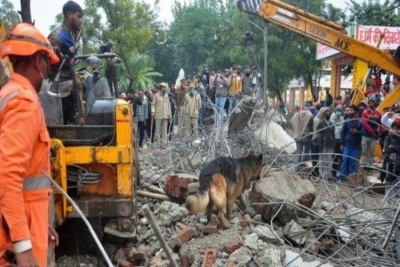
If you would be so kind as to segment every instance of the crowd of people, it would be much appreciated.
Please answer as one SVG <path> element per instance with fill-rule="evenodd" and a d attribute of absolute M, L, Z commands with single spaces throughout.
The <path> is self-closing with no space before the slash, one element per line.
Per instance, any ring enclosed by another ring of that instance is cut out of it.
<path fill-rule="evenodd" d="M 243 95 L 252 95 L 257 94 L 261 83 L 261 75 L 257 72 L 256 67 L 251 68 L 246 66 L 242 75 L 241 67 L 227 69 L 217 72 L 212 68 L 210 72 L 207 65 L 204 65 L 202 71 L 190 80 L 182 78 L 177 85 L 173 84 L 161 83 L 154 88 L 146 91 L 140 90 L 137 92 L 129 88 L 126 93 L 121 93 L 120 98 L 132 103 L 133 107 L 134 115 L 137 121 L 139 136 L 139 147 L 141 148 L 148 144 L 156 142 L 161 148 L 165 148 L 173 136 L 180 137 L 187 137 L 195 140 L 204 134 L 206 123 L 206 114 L 211 113 L 206 103 L 211 103 L 215 105 L 217 110 L 214 115 L 214 121 L 219 122 L 224 121 L 232 112 L 239 102 Z M 174 134 L 174 126 L 177 122 L 177 130 Z"/>
<path fill-rule="evenodd" d="M 329 101 L 329 93 L 323 106 L 319 103 L 306 102 L 302 108 L 298 107 L 290 121 L 293 129 L 293 137 L 296 142 L 296 150 L 294 171 L 299 173 L 306 161 L 312 160 L 312 175 L 331 182 L 340 182 L 357 175 L 361 172 L 366 173 L 373 171 L 374 156 L 377 144 L 383 155 L 383 163 L 379 177 L 381 181 L 386 183 L 386 194 L 389 199 L 400 196 L 399 190 L 400 160 L 400 120 L 397 116 L 400 110 L 397 105 L 384 108 L 382 114 L 377 109 L 384 97 L 388 95 L 397 81 L 395 76 L 391 85 L 389 75 L 384 84 L 375 84 L 375 78 L 371 75 L 367 82 L 366 100 L 361 101 L 358 105 L 352 104 L 350 93 L 346 92 L 344 99 L 339 96 Z"/>

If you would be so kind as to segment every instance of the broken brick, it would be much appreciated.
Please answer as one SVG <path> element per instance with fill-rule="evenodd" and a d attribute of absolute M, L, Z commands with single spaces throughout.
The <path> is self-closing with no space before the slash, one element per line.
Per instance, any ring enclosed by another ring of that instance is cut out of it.
<path fill-rule="evenodd" d="M 134 254 L 133 256 L 134 260 L 145 260 L 147 257 L 149 251 L 149 247 L 148 247 L 144 245 L 140 245 L 137 250 Z"/>
<path fill-rule="evenodd" d="M 204 251 L 204 256 L 203 260 L 202 267 L 212 267 L 215 262 L 216 262 L 217 255 L 217 251 L 214 247 L 213 249 L 206 249 L 205 253 Z"/>
<path fill-rule="evenodd" d="M 189 193 L 189 184 L 196 181 L 193 178 L 181 177 L 177 175 L 168 175 L 164 189 L 167 195 L 173 197 L 178 198 L 182 198 L 186 199 Z"/>
<path fill-rule="evenodd" d="M 205 229 L 205 233 L 208 234 L 214 234 L 218 232 L 218 222 L 214 220 L 210 221 L 207 225 Z"/>
<path fill-rule="evenodd" d="M 232 262 L 228 262 L 226 266 L 227 267 L 236 267 L 236 265 Z"/>
<path fill-rule="evenodd" d="M 240 244 L 237 242 L 232 241 L 228 243 L 224 246 L 224 248 L 225 252 L 229 254 L 229 255 L 231 254 L 239 248 L 240 248 Z"/>
<path fill-rule="evenodd" d="M 252 218 L 247 214 L 245 214 L 242 218 L 240 222 L 241 227 L 244 228 L 250 225 L 252 221 Z"/>
<path fill-rule="evenodd" d="M 182 230 L 178 233 L 178 237 L 181 242 L 184 243 L 188 242 L 193 236 L 194 232 L 193 228 L 189 227 L 186 228 Z"/>

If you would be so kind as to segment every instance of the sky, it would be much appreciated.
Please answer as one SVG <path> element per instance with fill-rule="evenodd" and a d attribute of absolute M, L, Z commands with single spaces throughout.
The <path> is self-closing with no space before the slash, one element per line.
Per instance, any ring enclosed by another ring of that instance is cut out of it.
<path fill-rule="evenodd" d="M 59 13 L 61 13 L 62 7 L 66 0 L 31 0 L 31 9 L 32 17 L 35 21 L 35 26 L 47 36 L 49 33 L 49 27 L 54 24 L 55 16 Z M 158 11 L 160 19 L 170 22 L 172 17 L 171 8 L 173 4 L 174 0 L 160 0 L 159 2 Z M 347 0 L 326 0 L 330 3 L 339 8 L 345 9 Z M 17 10 L 20 10 L 20 0 L 11 0 Z M 84 0 L 73 0 L 82 6 L 84 6 Z M 143 1 L 153 5 L 154 0 L 146 0 Z M 356 0 L 356 2 L 362 2 L 362 0 Z M 179 0 L 183 2 L 186 0 Z"/>

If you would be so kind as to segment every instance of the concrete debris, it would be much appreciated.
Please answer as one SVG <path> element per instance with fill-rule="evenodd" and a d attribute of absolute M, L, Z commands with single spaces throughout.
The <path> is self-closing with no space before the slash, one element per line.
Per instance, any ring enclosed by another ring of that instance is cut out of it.
<path fill-rule="evenodd" d="M 258 225 L 254 227 L 252 227 L 252 231 L 258 235 L 258 238 L 264 242 L 277 245 L 284 245 L 284 240 L 279 237 L 277 232 L 271 230 L 269 226 L 265 225 Z"/>
<path fill-rule="evenodd" d="M 239 104 L 233 111 L 229 119 L 229 130 L 232 131 L 240 131 L 242 130 L 248 125 L 249 121 L 253 115 L 253 111 L 256 104 L 256 102 L 250 97 L 246 97 L 241 100 L 240 106 Z"/>
<path fill-rule="evenodd" d="M 286 153 L 291 154 L 295 153 L 296 149 L 295 141 L 282 127 L 282 126 L 273 121 L 269 121 L 269 123 L 265 123 L 262 127 L 255 131 L 255 136 L 257 137 L 267 145 L 272 148 L 275 148 L 280 150 L 283 149 Z"/>
<path fill-rule="evenodd" d="M 256 212 L 262 215 L 267 221 L 274 219 L 283 225 L 299 217 L 305 217 L 305 213 L 300 211 L 295 205 L 301 205 L 311 209 L 316 196 L 316 189 L 310 181 L 301 179 L 298 175 L 282 172 L 270 172 L 266 177 L 255 183 L 250 194 L 250 199 Z"/>
<path fill-rule="evenodd" d="M 272 244 L 267 244 L 266 248 L 261 251 L 257 256 L 258 256 L 257 261 L 260 265 L 261 266 L 275 267 L 279 267 L 283 266 L 283 264 L 285 256 L 285 247 L 282 247 L 276 246 Z"/>
<path fill-rule="evenodd" d="M 231 254 L 228 260 L 230 262 L 235 264 L 239 266 L 246 266 L 251 262 L 252 258 L 252 257 L 246 248 L 242 247 L 240 248 Z"/>
<path fill-rule="evenodd" d="M 312 239 L 310 240 L 315 240 L 315 237 L 312 231 L 306 231 L 299 225 L 293 220 L 284 226 L 283 231 L 284 236 L 289 240 L 296 246 L 303 246 L 307 240 Z"/>

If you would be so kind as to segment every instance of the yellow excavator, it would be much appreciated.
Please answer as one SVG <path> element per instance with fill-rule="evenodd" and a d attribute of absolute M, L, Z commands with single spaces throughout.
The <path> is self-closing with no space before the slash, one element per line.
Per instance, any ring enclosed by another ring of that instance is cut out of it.
<path fill-rule="evenodd" d="M 265 20 L 311 39 L 315 41 L 340 51 L 355 58 L 359 59 L 367 63 L 370 68 L 377 67 L 397 76 L 400 76 L 400 48 L 398 48 L 393 55 L 390 51 L 380 49 L 356 39 L 348 35 L 344 27 L 320 17 L 278 0 L 238 0 L 237 3 L 239 10 L 262 17 Z M 390 107 L 398 101 L 400 97 L 400 82 L 394 89 L 380 104 L 377 109 L 382 112 L 385 107 Z M 355 88 L 354 90 L 353 103 L 362 100 L 362 90 Z"/>
<path fill-rule="evenodd" d="M 132 106 L 127 102 L 116 97 L 117 93 L 110 80 L 117 77 L 99 77 L 100 72 L 101 59 L 105 59 L 106 73 L 113 73 L 113 63 L 116 56 L 111 51 L 96 55 L 80 55 L 73 60 L 65 59 L 74 62 L 78 59 L 84 63 L 85 68 L 76 71 L 73 63 L 70 68 L 74 74 L 71 94 L 77 91 L 81 93 L 83 87 L 86 89 L 81 102 L 75 105 L 76 110 L 80 109 L 76 123 L 65 124 L 63 117 L 63 98 L 68 96 L 53 91 L 58 87 L 57 81 L 53 82 L 51 92 L 39 95 L 45 113 L 46 121 L 51 140 L 51 176 L 74 201 L 87 218 L 101 218 L 104 223 L 104 232 L 116 236 L 124 238 L 133 238 L 135 234 L 134 216 L 136 207 L 135 202 L 136 183 L 139 175 L 134 131 L 133 127 Z M 54 202 L 55 220 L 58 225 L 63 224 L 68 217 L 80 217 L 64 195 L 54 188 Z M 12 67 L 5 58 L 1 62 L 0 76 L 1 86 L 5 83 L 12 71 Z M 0 41 L 6 34 L 6 30 L 0 21 Z M 88 71 L 91 66 L 93 72 Z"/>

